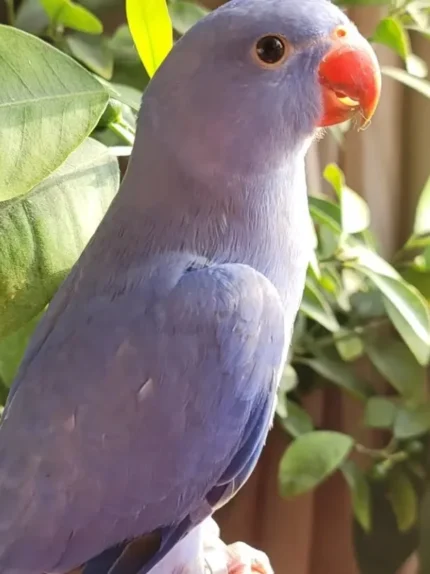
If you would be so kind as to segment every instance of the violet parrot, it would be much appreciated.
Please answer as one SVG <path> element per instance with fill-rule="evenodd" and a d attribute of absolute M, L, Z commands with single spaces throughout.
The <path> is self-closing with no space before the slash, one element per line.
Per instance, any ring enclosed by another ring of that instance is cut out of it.
<path fill-rule="evenodd" d="M 73 569 L 84 574 L 148 574 L 170 551 L 234 496 L 250 475 L 261 452 L 274 415 L 276 393 L 302 295 L 311 248 L 303 156 L 320 128 L 357 116 L 362 123 L 371 119 L 379 97 L 380 76 L 375 54 L 347 17 L 327 0 L 233 0 L 201 21 L 177 43 L 144 93 L 133 154 L 122 185 L 99 228 L 53 300 L 30 343 L 4 409 L 0 432 L 0 574 L 65 573 Z"/>

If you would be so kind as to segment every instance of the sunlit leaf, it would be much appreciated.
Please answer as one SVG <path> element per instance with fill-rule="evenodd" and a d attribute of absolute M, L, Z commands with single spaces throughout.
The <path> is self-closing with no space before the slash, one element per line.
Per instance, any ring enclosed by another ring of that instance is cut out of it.
<path fill-rule="evenodd" d="M 406 60 L 409 55 L 411 50 L 409 36 L 402 23 L 397 17 L 388 17 L 380 20 L 374 33 L 371 39 L 374 42 L 382 44 L 387 46 L 397 53 L 402 59 Z"/>
<path fill-rule="evenodd" d="M 171 49 L 173 44 L 173 40 L 172 25 L 167 7 L 166 0 L 126 0 L 126 8 L 127 18 L 131 34 L 140 57 L 146 70 L 150 77 L 152 77 Z"/>

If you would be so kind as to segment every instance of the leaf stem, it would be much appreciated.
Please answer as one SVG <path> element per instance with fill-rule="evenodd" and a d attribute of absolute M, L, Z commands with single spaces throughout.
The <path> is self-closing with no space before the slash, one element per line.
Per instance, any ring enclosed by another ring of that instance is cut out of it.
<path fill-rule="evenodd" d="M 115 122 L 108 124 L 108 128 L 114 133 L 124 142 L 133 147 L 135 137 L 133 132 L 129 128 L 129 127 L 122 123 Z"/>
<path fill-rule="evenodd" d="M 12 26 L 14 26 L 16 21 L 14 4 L 14 0 L 5 0 L 7 13 L 7 17 L 8 23 Z"/>
<path fill-rule="evenodd" d="M 365 335 L 369 332 L 390 322 L 387 317 L 381 317 L 383 318 L 376 319 L 363 326 L 357 326 L 353 328 L 349 331 L 343 334 L 336 337 L 332 335 L 320 338 L 319 340 L 313 340 L 309 343 L 311 350 L 316 349 L 320 350 L 331 346 L 340 341 L 343 341 L 355 338 L 356 337 Z"/>

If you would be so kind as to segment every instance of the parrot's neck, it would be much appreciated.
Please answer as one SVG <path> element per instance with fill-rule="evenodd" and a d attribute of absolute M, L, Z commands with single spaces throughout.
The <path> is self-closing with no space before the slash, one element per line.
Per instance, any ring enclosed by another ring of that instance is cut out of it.
<path fill-rule="evenodd" d="M 137 261 L 144 261 L 153 254 L 166 251 L 189 251 L 208 258 L 215 262 L 237 262 L 249 264 L 269 278 L 277 287 L 287 306 L 291 298 L 291 308 L 298 306 L 302 291 L 305 273 L 309 257 L 310 227 L 307 202 L 304 163 L 304 152 L 287 158 L 277 169 L 243 175 L 227 173 L 210 166 L 179 165 L 175 155 L 157 148 L 152 138 L 145 138 L 135 150 L 122 186 L 101 227 L 99 235 L 101 242 L 98 253 L 111 269 L 119 266 L 123 269 Z M 115 239 L 111 235 L 116 228 Z"/>

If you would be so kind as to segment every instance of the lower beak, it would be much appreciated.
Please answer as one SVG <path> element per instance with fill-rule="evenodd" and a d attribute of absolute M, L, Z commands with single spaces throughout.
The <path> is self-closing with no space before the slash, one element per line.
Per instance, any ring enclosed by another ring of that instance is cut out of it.
<path fill-rule="evenodd" d="M 339 26 L 334 31 L 331 37 L 332 46 L 324 56 L 320 63 L 318 71 L 319 81 L 322 89 L 323 113 L 318 123 L 318 127 L 325 127 L 343 122 L 355 116 L 360 117 L 359 121 L 362 128 L 366 127 L 370 121 L 378 104 L 381 90 L 381 75 L 379 65 L 375 53 L 370 45 L 353 26 Z"/>

